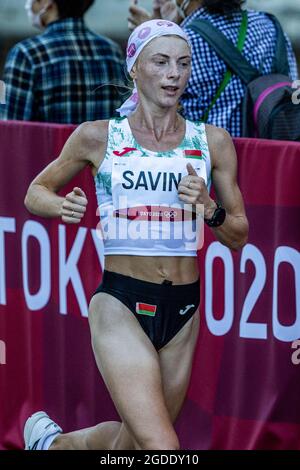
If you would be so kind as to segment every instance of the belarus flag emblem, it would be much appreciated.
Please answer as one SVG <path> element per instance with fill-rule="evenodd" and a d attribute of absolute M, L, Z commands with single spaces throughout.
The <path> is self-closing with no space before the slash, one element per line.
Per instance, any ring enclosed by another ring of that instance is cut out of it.
<path fill-rule="evenodd" d="M 191 158 L 202 159 L 202 152 L 203 151 L 194 149 L 195 150 L 184 150 L 184 153 L 185 157 Z"/>
<path fill-rule="evenodd" d="M 151 316 L 154 317 L 156 313 L 157 307 L 156 305 L 146 304 L 147 303 L 136 302 L 136 313 L 143 315 Z"/>

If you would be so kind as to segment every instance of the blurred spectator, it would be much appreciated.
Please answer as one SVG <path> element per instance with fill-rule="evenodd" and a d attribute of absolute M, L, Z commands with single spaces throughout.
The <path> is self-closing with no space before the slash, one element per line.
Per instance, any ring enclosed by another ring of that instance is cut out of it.
<path fill-rule="evenodd" d="M 208 20 L 216 27 L 229 39 L 236 45 L 241 21 L 241 10 L 244 0 L 176 0 L 153 0 L 153 10 L 152 15 L 139 7 L 137 0 L 133 0 L 129 13 L 129 26 L 135 27 L 142 18 L 144 22 L 152 16 L 177 21 L 188 35 L 193 48 L 192 61 L 192 74 L 185 92 L 181 101 L 184 117 L 193 120 L 202 120 L 211 104 L 224 77 L 227 67 L 217 54 L 199 34 L 189 29 L 189 25 L 193 20 L 200 19 Z M 245 58 L 264 75 L 271 72 L 275 52 L 276 32 L 273 22 L 264 13 L 255 11 L 248 11 L 248 23 L 247 36 L 243 51 Z M 230 82 L 210 111 L 207 119 L 208 123 L 227 129 L 232 136 L 241 136 L 241 125 L 242 103 L 245 91 L 245 87 L 240 78 L 234 75 Z M 289 40 L 286 35 L 286 43 L 291 79 L 296 80 L 298 75 L 296 60 Z"/>
<path fill-rule="evenodd" d="M 9 53 L 6 61 L 3 79 L 6 85 L 6 105 L 0 106 L 0 118 L 7 119 L 64 123 L 80 123 L 84 121 L 109 118 L 115 114 L 115 110 L 120 104 L 119 94 L 112 84 L 123 85 L 123 59 L 119 46 L 107 38 L 95 34 L 85 26 L 83 16 L 95 0 L 28 0 L 25 6 L 29 18 L 33 25 L 45 31 L 35 37 L 24 40 L 13 47 Z"/>

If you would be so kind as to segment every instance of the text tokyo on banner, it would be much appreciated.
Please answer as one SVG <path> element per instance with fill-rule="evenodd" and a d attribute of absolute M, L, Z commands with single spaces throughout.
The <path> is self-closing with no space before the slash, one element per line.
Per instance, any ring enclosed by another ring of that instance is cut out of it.
<path fill-rule="evenodd" d="M 199 265 L 201 273 L 201 328 L 188 395 L 176 425 L 182 448 L 191 449 L 300 449 L 300 366 L 299 362 L 300 314 L 300 199 L 298 179 L 300 172 L 300 144 L 240 139 L 235 142 L 238 154 L 239 170 L 238 178 L 245 202 L 250 225 L 249 243 L 237 254 L 215 241 L 209 228 L 205 229 L 204 247 L 199 253 Z M 92 178 L 87 169 L 63 190 L 64 195 L 76 185 L 83 188 L 89 199 L 88 210 L 80 226 L 66 226 L 59 220 L 42 219 L 28 215 L 23 203 L 28 184 L 57 155 L 74 127 L 3 121 L 0 125 L 0 179 L 0 319 L 0 449 L 22 448 L 22 426 L 30 413 L 43 408 L 56 419 L 65 431 L 90 426 L 102 421 L 119 419 L 103 382 L 97 370 L 92 353 L 87 317 L 89 299 L 100 281 L 103 262 L 103 249 L 97 234 L 96 202 Z"/>

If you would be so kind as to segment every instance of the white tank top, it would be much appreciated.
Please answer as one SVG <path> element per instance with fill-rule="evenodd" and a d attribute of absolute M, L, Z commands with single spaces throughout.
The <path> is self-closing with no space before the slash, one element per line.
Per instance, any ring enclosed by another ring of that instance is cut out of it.
<path fill-rule="evenodd" d="M 192 206 L 183 203 L 178 197 L 178 185 L 181 179 L 188 174 L 186 164 L 190 161 L 199 176 L 203 177 L 209 190 L 211 181 L 211 164 L 205 128 L 205 124 L 186 120 L 186 133 L 180 145 L 175 149 L 163 152 L 154 152 L 141 147 L 134 138 L 127 118 L 110 119 L 109 126 L 108 143 L 106 153 L 95 177 L 96 191 L 100 221 L 97 232 L 104 242 L 104 255 L 175 256 L 197 256 L 197 249 L 201 248 L 203 233 L 203 218 L 192 211 Z"/>

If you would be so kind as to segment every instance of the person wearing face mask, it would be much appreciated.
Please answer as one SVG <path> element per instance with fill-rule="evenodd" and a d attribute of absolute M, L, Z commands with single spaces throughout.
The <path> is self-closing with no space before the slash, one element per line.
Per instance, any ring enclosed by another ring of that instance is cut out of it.
<path fill-rule="evenodd" d="M 0 120 L 19 120 L 75 124 L 90 120 L 111 118 L 121 101 L 117 90 L 113 85 L 123 86 L 123 58 L 119 46 L 109 39 L 94 33 L 87 28 L 83 18 L 85 13 L 93 4 L 95 0 L 26 0 L 25 7 L 30 23 L 40 30 L 40 34 L 17 43 L 9 53 L 5 65 L 3 81 L 6 85 L 6 104 L 0 106 Z"/>
<path fill-rule="evenodd" d="M 41 30 L 43 30 L 43 29 L 47 23 L 43 23 L 43 17 L 47 12 L 48 10 L 52 10 L 52 15 L 51 13 L 52 21 L 56 21 L 59 17 L 57 8 L 53 8 L 55 5 L 49 2 L 39 10 L 37 7 L 36 2 L 33 0 L 27 0 L 25 5 L 25 9 L 27 13 L 29 20 L 33 26 Z M 49 16 L 48 18 L 48 22 L 52 22 L 50 21 L 49 20 Z"/>
<path fill-rule="evenodd" d="M 190 29 L 191 23 L 199 19 L 207 20 L 237 46 L 242 20 L 242 7 L 246 0 L 153 0 L 153 10 L 152 14 L 141 8 L 137 0 L 133 0 L 129 10 L 128 27 L 132 29 L 152 16 L 177 22 L 187 34 L 193 50 L 192 73 L 186 89 L 181 99 L 182 113 L 185 118 L 197 121 L 201 120 L 225 129 L 234 137 L 240 137 L 242 133 L 242 104 L 245 93 L 245 85 L 238 76 L 233 75 L 220 95 L 218 93 L 224 83 L 227 66 L 207 42 L 197 33 Z M 276 36 L 275 26 L 271 19 L 264 13 L 256 11 L 247 10 L 247 32 L 242 51 L 245 58 L 258 70 L 264 75 L 271 73 L 275 54 Z M 292 80 L 297 80 L 298 76 L 297 65 L 290 41 L 286 35 L 286 47 L 289 66 L 289 75 Z"/>

